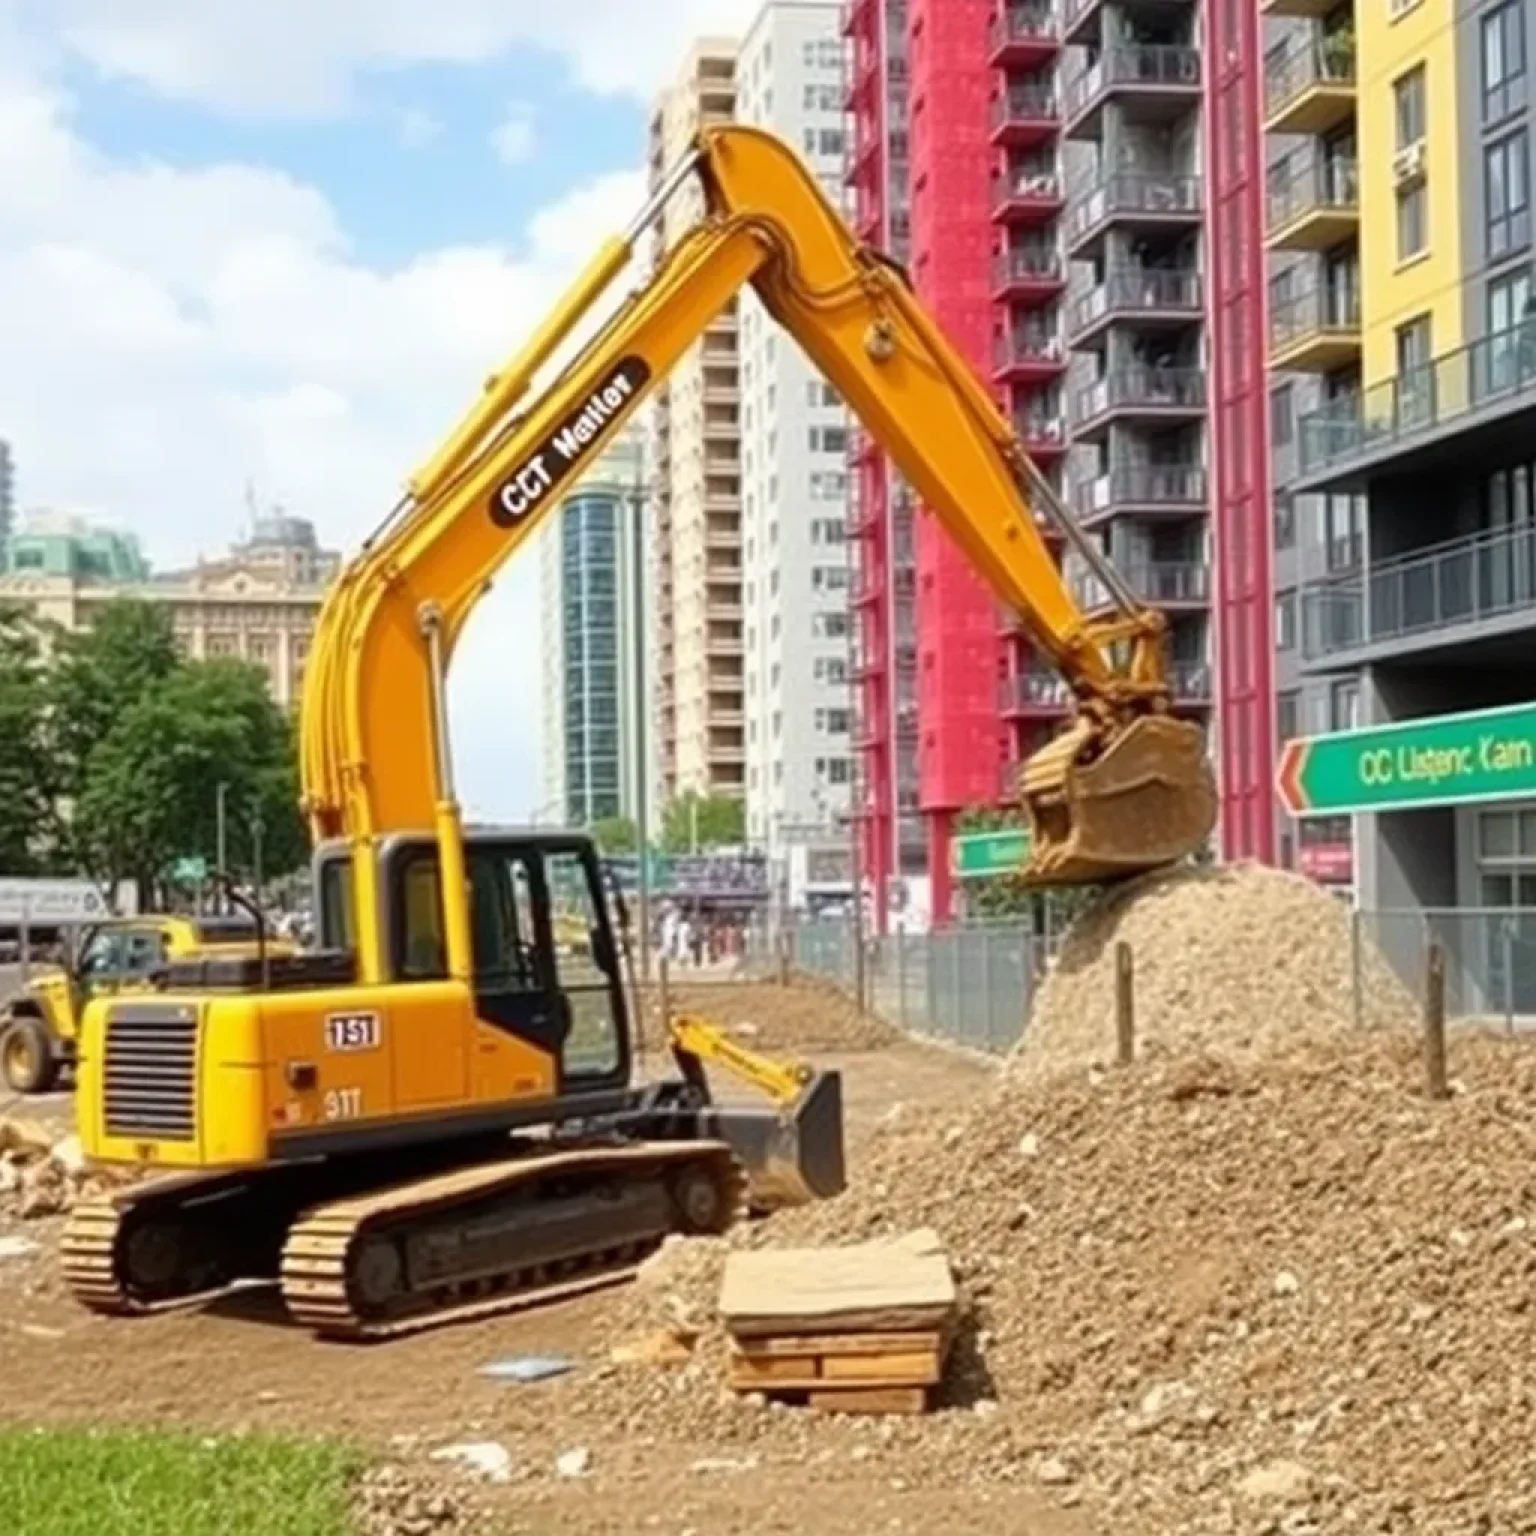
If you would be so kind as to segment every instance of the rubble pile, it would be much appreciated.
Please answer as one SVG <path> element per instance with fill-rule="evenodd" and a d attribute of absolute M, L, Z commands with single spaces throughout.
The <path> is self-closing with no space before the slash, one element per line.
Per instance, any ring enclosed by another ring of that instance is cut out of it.
<path fill-rule="evenodd" d="M 732 1399 L 722 1385 L 707 1324 L 683 1364 L 648 1370 L 605 1363 L 574 1387 L 580 1400 L 638 1434 L 779 1456 L 886 1458 L 902 1480 L 1020 1479 L 1063 1506 L 1083 1505 L 1112 1529 L 1159 1533 L 1388 1531 L 1439 1536 L 1536 1528 L 1536 1447 L 1525 1430 L 1536 1401 L 1536 1377 L 1524 1369 L 1536 1274 L 1536 1055 L 1514 1040 L 1458 1035 L 1450 1052 L 1455 1091 L 1446 1103 L 1427 1099 L 1415 1038 L 1402 1030 L 1352 1030 L 1332 968 L 1339 939 L 1318 908 L 1310 916 L 1318 960 L 1275 931 L 1267 971 L 1248 899 L 1256 893 L 1300 921 L 1308 904 L 1272 877 L 1236 876 L 1147 883 L 1114 920 L 1147 948 L 1156 906 L 1196 950 L 1248 949 L 1244 961 L 1184 982 L 1146 956 L 1141 1016 L 1154 1049 L 1128 1069 L 1090 1065 L 1059 1014 L 1043 1040 L 1064 1042 L 1054 1071 L 1022 1054 L 984 1099 L 956 1117 L 899 1117 L 871 1142 L 846 1195 L 739 1233 L 734 1242 L 848 1242 L 932 1225 L 953 1254 L 970 1314 L 947 1411 L 912 1421 L 828 1421 Z M 625 1329 L 656 1328 L 710 1294 L 723 1245 L 674 1244 L 657 1287 L 626 1297 Z M 1380 961 L 1366 958 L 1374 1018 L 1389 1024 L 1413 1013 Z"/>
<path fill-rule="evenodd" d="M 130 1170 L 87 1167 L 77 1136 L 58 1138 L 46 1127 L 26 1120 L 0 1119 L 0 1215 L 26 1221 L 62 1214 L 72 1208 L 76 1201 L 129 1181 L 136 1175 Z"/>
<path fill-rule="evenodd" d="M 1357 940 L 1347 906 L 1296 875 L 1252 865 L 1161 871 L 1112 890 L 1072 926 L 1036 1000 L 1017 1055 L 1021 1069 L 1048 1071 L 1112 1058 L 1115 1047 L 1115 950 L 1123 940 L 1131 949 L 1138 1049 L 1171 1049 L 1216 1039 L 1227 1054 L 1263 1053 L 1356 1026 L 1389 1027 L 1414 1022 L 1415 1000 L 1368 940 Z"/>
<path fill-rule="evenodd" d="M 432 1474 L 420 1467 L 387 1463 L 366 1469 L 359 1478 L 353 1494 L 353 1519 L 360 1536 L 465 1536 L 479 1524 L 468 1508 L 463 1488 L 446 1474 Z"/>
<path fill-rule="evenodd" d="M 772 983 L 674 985 L 669 989 L 673 1012 L 697 1014 L 724 1025 L 743 1045 L 767 1053 L 814 1058 L 818 1054 L 859 1052 L 887 1047 L 897 1037 L 889 1025 L 868 1014 L 861 1014 L 847 996 L 830 984 L 797 980 L 794 986 L 785 987 Z"/>

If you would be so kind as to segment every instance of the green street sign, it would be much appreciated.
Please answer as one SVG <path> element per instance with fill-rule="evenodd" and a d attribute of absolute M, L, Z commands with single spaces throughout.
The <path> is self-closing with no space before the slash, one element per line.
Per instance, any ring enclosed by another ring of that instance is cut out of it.
<path fill-rule="evenodd" d="M 1017 873 L 1022 869 L 1029 857 L 1029 833 L 1021 828 L 1004 831 L 958 835 L 951 838 L 949 846 L 950 869 L 954 876 L 962 880 Z"/>
<path fill-rule="evenodd" d="M 1277 768 L 1277 787 L 1282 802 L 1293 816 L 1326 815 L 1452 804 L 1536 795 L 1536 705 L 1519 705 L 1298 739 L 1286 743 Z"/>
<path fill-rule="evenodd" d="M 189 856 L 176 859 L 172 869 L 173 880 L 184 883 L 196 883 L 205 880 L 207 876 L 207 862 L 203 856 Z"/>

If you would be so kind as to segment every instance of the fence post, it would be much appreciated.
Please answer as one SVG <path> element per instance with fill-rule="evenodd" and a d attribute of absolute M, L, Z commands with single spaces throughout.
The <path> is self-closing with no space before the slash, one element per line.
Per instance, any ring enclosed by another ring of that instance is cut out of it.
<path fill-rule="evenodd" d="M 792 938 L 788 925 L 783 924 L 777 936 L 777 977 L 780 987 L 787 987 L 790 979 Z"/>
<path fill-rule="evenodd" d="M 898 923 L 893 934 L 896 954 L 897 1008 L 897 1018 L 899 1027 L 905 1031 L 908 1027 L 906 1004 L 906 951 L 904 927 Z"/>
<path fill-rule="evenodd" d="M 657 993 L 659 1012 L 659 1040 L 664 1044 L 667 1040 L 671 1014 L 670 983 L 670 963 L 669 958 L 664 951 L 658 958 L 657 967 Z"/>
<path fill-rule="evenodd" d="M 1353 1022 L 1357 1029 L 1364 1026 L 1363 972 L 1362 957 L 1362 932 L 1363 914 L 1356 904 L 1351 911 L 1351 986 Z"/>
<path fill-rule="evenodd" d="M 1433 1099 L 1445 1099 L 1448 1095 L 1446 1063 L 1445 970 L 1443 949 L 1437 944 L 1430 944 L 1427 957 L 1424 1020 L 1425 1035 L 1424 1050 L 1429 1095 Z"/>
<path fill-rule="evenodd" d="M 1502 937 L 1506 1031 L 1512 1034 L 1514 1030 L 1513 972 L 1514 952 L 1514 936 L 1513 919 L 1506 916 L 1501 919 Z"/>
<path fill-rule="evenodd" d="M 1135 1046 L 1134 1003 L 1134 963 L 1130 944 L 1123 940 L 1117 943 L 1115 953 L 1115 1006 L 1117 1045 L 1117 1059 L 1120 1065 L 1128 1065 L 1134 1060 Z"/>

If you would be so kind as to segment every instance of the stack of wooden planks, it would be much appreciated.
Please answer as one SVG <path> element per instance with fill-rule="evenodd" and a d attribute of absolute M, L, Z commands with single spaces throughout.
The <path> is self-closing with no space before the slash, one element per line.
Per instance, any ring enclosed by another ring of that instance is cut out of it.
<path fill-rule="evenodd" d="M 725 1267 L 719 1311 L 730 1340 L 729 1384 L 735 1389 L 808 1404 L 816 1410 L 853 1413 L 917 1413 L 925 1410 L 941 1378 L 958 1302 L 951 1269 L 936 1233 L 925 1229 L 897 1239 L 838 1248 L 763 1250 L 730 1254 Z"/>

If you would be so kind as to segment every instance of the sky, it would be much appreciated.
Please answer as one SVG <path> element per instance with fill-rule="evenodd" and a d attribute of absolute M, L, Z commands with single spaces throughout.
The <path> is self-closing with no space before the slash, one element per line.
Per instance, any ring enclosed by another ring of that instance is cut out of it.
<path fill-rule="evenodd" d="M 324 542 L 350 553 L 590 254 L 640 206 L 647 103 L 674 72 L 692 36 L 744 30 L 759 0 L 260 0 L 0 0 L 0 433 L 14 448 L 21 508 L 49 506 L 133 530 L 158 568 L 221 553 L 246 527 L 246 491 L 314 521 Z M 480 605 L 455 659 L 450 692 L 461 795 L 472 818 L 516 821 L 540 811 L 537 558 L 525 554 Z"/>

